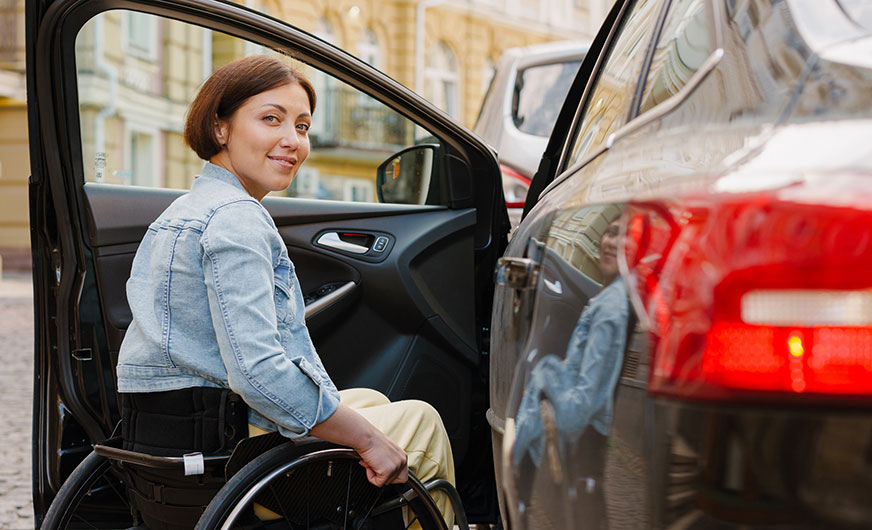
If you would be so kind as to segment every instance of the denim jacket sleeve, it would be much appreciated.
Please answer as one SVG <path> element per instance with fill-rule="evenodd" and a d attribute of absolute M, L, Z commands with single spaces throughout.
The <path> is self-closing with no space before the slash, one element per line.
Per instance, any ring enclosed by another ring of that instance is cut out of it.
<path fill-rule="evenodd" d="M 568 384 L 562 385 L 545 384 L 542 389 L 553 403 L 564 432 L 571 436 L 580 436 L 586 426 L 591 423 L 604 435 L 608 434 L 611 422 L 615 387 L 621 369 L 626 341 L 628 306 L 626 288 L 622 278 L 618 278 L 592 299 L 583 313 L 571 337 L 562 369 Z M 592 419 L 601 414 L 603 424 L 597 425 Z"/>
<path fill-rule="evenodd" d="M 281 239 L 260 204 L 244 200 L 219 207 L 209 221 L 201 237 L 202 263 L 209 301 L 212 322 L 231 389 L 240 394 L 252 409 L 276 423 L 280 431 L 287 436 L 305 435 L 316 424 L 328 418 L 338 407 L 338 394 L 329 379 L 319 380 L 318 374 L 310 374 L 312 363 L 296 352 L 287 352 L 282 342 L 275 302 L 274 270 L 281 254 Z M 302 349 L 315 355 L 309 341 Z"/>

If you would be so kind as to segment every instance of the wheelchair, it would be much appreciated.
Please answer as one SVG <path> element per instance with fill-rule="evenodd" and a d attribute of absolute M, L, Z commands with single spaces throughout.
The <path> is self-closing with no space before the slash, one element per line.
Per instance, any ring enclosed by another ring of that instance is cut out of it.
<path fill-rule="evenodd" d="M 285 529 L 319 529 L 390 530 L 417 526 L 425 530 L 448 530 L 431 494 L 438 491 L 447 496 L 455 512 L 455 524 L 462 530 L 469 530 L 458 493 L 450 483 L 440 478 L 423 484 L 410 472 L 408 482 L 377 488 L 369 483 L 359 457 L 353 450 L 312 438 L 291 441 L 276 433 L 241 440 L 229 455 L 205 456 L 199 454 L 176 457 L 163 457 L 122 449 L 120 437 L 97 445 L 65 481 L 51 505 L 41 526 L 44 530 L 129 528 L 137 530 L 217 529 L 262 530 Z M 124 509 L 107 510 L 106 497 L 114 497 Z"/>

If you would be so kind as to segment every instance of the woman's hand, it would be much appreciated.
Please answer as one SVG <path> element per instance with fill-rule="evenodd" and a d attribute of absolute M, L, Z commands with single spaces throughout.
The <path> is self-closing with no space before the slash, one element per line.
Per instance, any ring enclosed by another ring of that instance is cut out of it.
<path fill-rule="evenodd" d="M 380 487 L 386 484 L 403 483 L 408 480 L 408 469 L 407 456 L 403 450 L 381 432 L 377 431 L 381 439 L 374 439 L 371 445 L 366 448 L 354 448 L 361 457 L 361 465 L 366 468 L 367 478 L 374 485 Z"/>
<path fill-rule="evenodd" d="M 401 448 L 359 414 L 341 403 L 331 416 L 311 429 L 311 434 L 321 439 L 350 447 L 356 451 L 361 458 L 361 464 L 366 470 L 368 480 L 374 485 L 380 487 L 387 484 L 407 482 L 408 476 L 407 456 Z"/>

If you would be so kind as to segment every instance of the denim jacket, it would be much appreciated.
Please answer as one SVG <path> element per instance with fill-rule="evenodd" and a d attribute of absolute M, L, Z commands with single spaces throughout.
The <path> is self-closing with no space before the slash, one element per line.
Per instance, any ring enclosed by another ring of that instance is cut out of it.
<path fill-rule="evenodd" d="M 127 287 L 127 297 L 133 318 L 122 343 L 117 368 L 118 391 L 124 393 L 165 391 L 197 386 L 229 388 L 242 396 L 249 406 L 249 423 L 266 430 L 277 430 L 289 438 L 302 435 L 335 412 L 340 399 L 315 350 L 304 321 L 305 309 L 300 286 L 282 239 L 266 209 L 246 192 L 234 174 L 208 162 L 187 194 L 177 199 L 151 224 L 136 253 Z"/>

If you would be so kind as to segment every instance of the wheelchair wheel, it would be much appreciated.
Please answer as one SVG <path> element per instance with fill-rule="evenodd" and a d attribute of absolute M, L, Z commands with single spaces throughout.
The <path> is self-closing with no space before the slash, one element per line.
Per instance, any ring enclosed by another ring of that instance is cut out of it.
<path fill-rule="evenodd" d="M 306 453 L 306 448 L 289 443 L 273 448 L 254 459 L 232 476 L 206 509 L 194 530 L 267 529 L 343 529 L 366 530 L 411 528 L 416 522 L 423 530 L 445 530 L 446 526 L 433 500 L 422 484 L 412 475 L 406 484 L 377 488 L 369 483 L 356 453 L 347 448 L 332 448 Z M 271 511 L 272 519 L 263 515 L 264 509 Z"/>
<path fill-rule="evenodd" d="M 44 530 L 126 528 L 132 526 L 133 522 L 129 503 L 123 483 L 113 474 L 109 459 L 91 452 L 76 468 L 63 484 L 48 510 L 40 528 Z"/>

